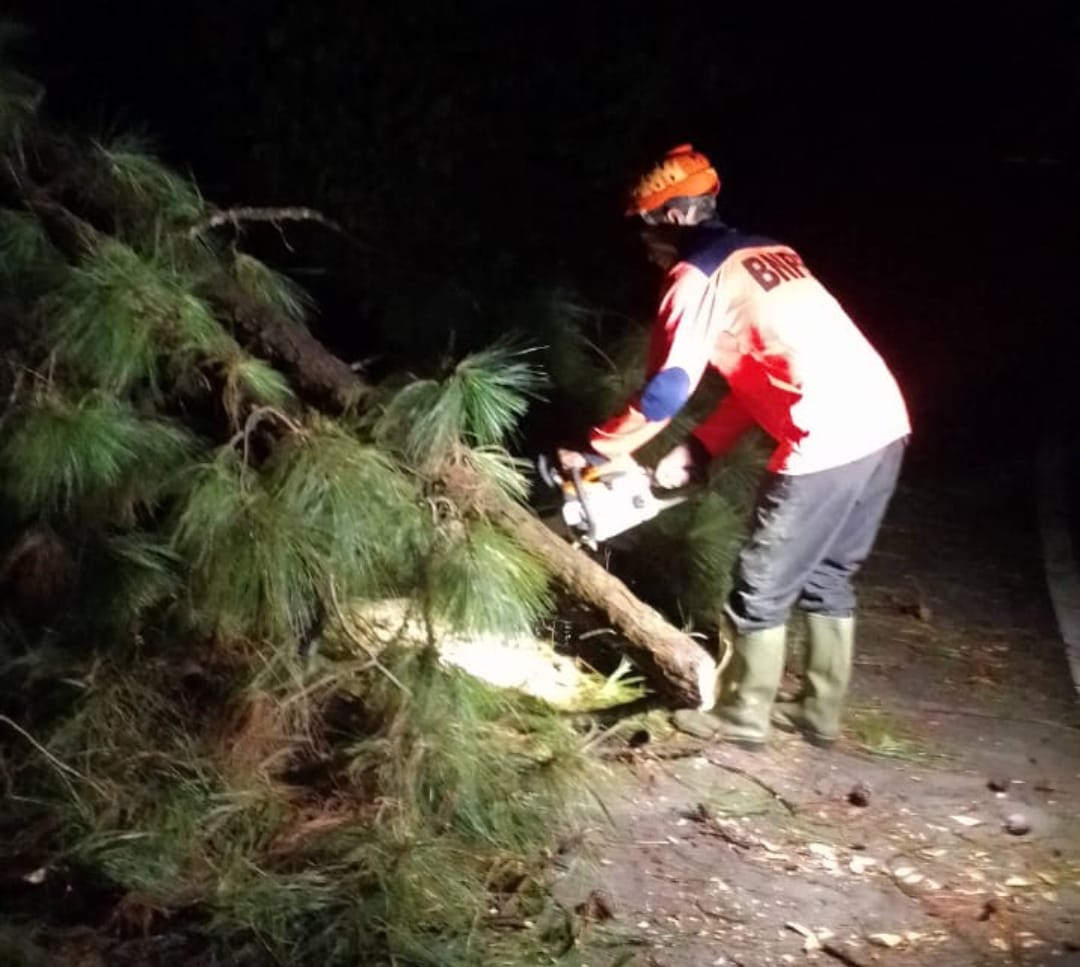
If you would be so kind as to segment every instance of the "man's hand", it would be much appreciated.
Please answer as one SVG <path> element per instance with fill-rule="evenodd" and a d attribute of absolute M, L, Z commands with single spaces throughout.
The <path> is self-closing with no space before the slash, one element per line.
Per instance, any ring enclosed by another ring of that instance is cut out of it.
<path fill-rule="evenodd" d="M 686 486 L 702 477 L 707 467 L 709 456 L 700 445 L 684 443 L 671 450 L 659 462 L 652 473 L 655 485 L 663 489 L 674 489 Z"/>
<path fill-rule="evenodd" d="M 589 462 L 584 453 L 568 449 L 559 448 L 556 452 L 557 459 L 561 467 L 564 471 L 583 470 L 589 466 Z"/>
<path fill-rule="evenodd" d="M 588 478 L 601 478 L 612 475 L 640 470 L 640 466 L 629 454 L 608 459 L 594 454 L 587 454 L 574 450 L 559 448 L 556 452 L 556 457 L 563 472 L 571 472 L 575 470 L 582 472 L 589 471 Z"/>

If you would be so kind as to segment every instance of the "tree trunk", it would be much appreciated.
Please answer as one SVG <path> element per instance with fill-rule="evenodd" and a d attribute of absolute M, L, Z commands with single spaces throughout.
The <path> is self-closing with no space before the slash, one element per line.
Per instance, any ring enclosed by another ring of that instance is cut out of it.
<path fill-rule="evenodd" d="M 225 283 L 218 286 L 212 300 L 232 320 L 237 331 L 253 353 L 270 361 L 286 372 L 301 396 L 318 407 L 338 412 L 349 408 L 360 400 L 368 387 L 344 361 L 327 351 L 306 326 L 255 304 L 234 285 Z"/>
<path fill-rule="evenodd" d="M 710 655 L 691 638 L 667 622 L 659 612 L 640 601 L 624 584 L 581 551 L 563 540 L 527 509 L 507 499 L 487 507 L 488 515 L 545 564 L 561 584 L 579 599 L 600 610 L 625 638 L 625 649 L 655 688 L 678 707 L 710 708 L 716 701 L 716 664 Z"/>

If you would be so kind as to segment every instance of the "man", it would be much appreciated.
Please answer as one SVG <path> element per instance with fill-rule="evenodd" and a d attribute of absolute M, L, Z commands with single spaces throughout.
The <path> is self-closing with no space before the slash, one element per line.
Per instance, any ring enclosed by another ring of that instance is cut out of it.
<path fill-rule="evenodd" d="M 714 412 L 656 466 L 655 481 L 661 487 L 684 486 L 694 469 L 727 452 L 751 425 L 760 426 L 776 443 L 758 498 L 751 533 L 737 560 L 732 591 L 723 610 L 733 629 L 731 661 L 713 714 L 680 713 L 676 721 L 689 730 L 755 748 L 765 743 L 771 723 L 799 731 L 810 741 L 827 746 L 837 739 L 852 667 L 855 598 L 850 582 L 870 551 L 897 480 L 910 425 L 899 387 L 880 356 L 790 246 L 735 231 L 715 218 L 720 178 L 706 157 L 687 144 L 673 149 L 636 183 L 627 215 L 641 217 L 650 258 L 667 272 L 650 348 L 647 383 L 625 410 L 590 432 L 591 456 L 563 451 L 566 466 L 628 457 L 662 430 L 687 401 L 710 365 L 726 379 L 729 391 Z M 784 666 L 786 623 L 793 606 L 807 613 L 809 635 L 803 691 L 794 703 L 775 703 Z"/>

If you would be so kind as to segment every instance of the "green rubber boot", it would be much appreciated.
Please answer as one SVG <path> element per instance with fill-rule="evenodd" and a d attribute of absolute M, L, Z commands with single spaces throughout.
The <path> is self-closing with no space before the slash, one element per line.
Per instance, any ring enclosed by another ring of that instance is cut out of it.
<path fill-rule="evenodd" d="M 734 639 L 731 664 L 722 684 L 721 701 L 710 713 L 687 710 L 675 713 L 674 724 L 682 730 L 701 738 L 717 738 L 748 748 L 758 748 L 766 742 L 770 727 L 770 714 L 783 672 L 786 634 L 786 626 L 781 626 L 741 635 Z"/>
<path fill-rule="evenodd" d="M 852 672 L 855 622 L 853 617 L 841 617 L 807 614 L 808 638 L 803 691 L 797 701 L 777 703 L 771 719 L 775 725 L 789 731 L 799 731 L 811 743 L 826 747 L 832 745 L 840 735 L 841 719 Z"/>

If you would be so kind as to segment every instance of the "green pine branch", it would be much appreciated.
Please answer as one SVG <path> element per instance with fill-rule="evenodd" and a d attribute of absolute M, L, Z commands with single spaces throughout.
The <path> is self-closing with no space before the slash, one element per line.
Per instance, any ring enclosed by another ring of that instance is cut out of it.
<path fill-rule="evenodd" d="M 374 432 L 381 443 L 398 449 L 415 467 L 436 466 L 467 446 L 488 447 L 504 443 L 545 383 L 543 375 L 526 357 L 529 352 L 503 345 L 467 356 L 442 380 L 416 380 L 397 392 L 386 406 Z"/>
<path fill-rule="evenodd" d="M 197 282 L 172 266 L 151 261 L 120 242 L 102 238 L 80 264 L 70 269 L 66 281 L 52 299 L 44 337 L 46 350 L 53 351 L 76 373 L 102 389 L 125 394 L 139 386 L 159 390 L 163 376 L 172 375 L 202 360 L 235 356 L 235 344 L 203 300 L 194 295 Z"/>
<path fill-rule="evenodd" d="M 199 448 L 191 433 L 176 424 L 143 416 L 129 403 L 94 393 L 72 401 L 50 392 L 19 411 L 12 419 L 0 443 L 3 495 L 24 515 L 56 513 L 66 515 L 116 508 L 119 503 L 152 506 L 175 487 L 182 472 Z"/>
<path fill-rule="evenodd" d="M 273 269 L 254 257 L 237 251 L 233 257 L 232 268 L 234 277 L 243 292 L 254 301 L 274 308 L 294 322 L 303 322 L 310 314 L 313 308 L 312 298 L 299 284 L 284 274 Z"/>
<path fill-rule="evenodd" d="M 446 619 L 453 628 L 466 631 L 509 633 L 528 631 L 536 627 L 552 606 L 548 590 L 548 575 L 540 563 L 507 534 L 487 522 L 477 521 L 466 526 L 446 527 L 437 539 L 429 572 L 428 594 L 430 607 L 435 614 Z"/>
<path fill-rule="evenodd" d="M 198 191 L 191 181 L 178 175 L 154 155 L 146 139 L 129 133 L 92 145 L 97 177 L 89 177 L 83 183 L 87 192 L 115 213 L 122 229 L 144 228 L 158 223 L 177 228 L 194 223 L 205 214 L 205 205 Z"/>

